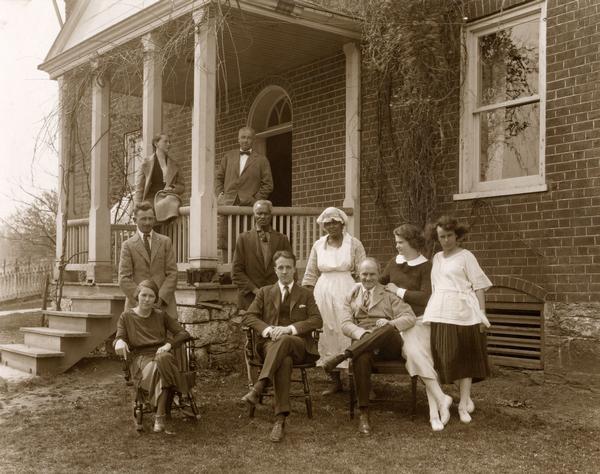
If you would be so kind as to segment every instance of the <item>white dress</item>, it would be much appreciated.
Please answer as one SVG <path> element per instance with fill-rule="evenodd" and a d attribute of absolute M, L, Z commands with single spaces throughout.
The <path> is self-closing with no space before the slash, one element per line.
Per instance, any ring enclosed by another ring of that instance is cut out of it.
<path fill-rule="evenodd" d="M 464 248 L 449 257 L 444 257 L 443 252 L 438 252 L 433 258 L 431 275 L 432 293 L 423 316 L 423 321 L 427 323 L 432 322 L 468 326 L 483 323 L 489 328 L 490 324 L 485 314 L 480 308 L 475 292 L 481 289 L 486 290 L 491 287 L 492 283 L 482 270 L 473 254 Z"/>
<path fill-rule="evenodd" d="M 343 309 L 345 297 L 351 292 L 355 285 L 355 281 L 351 274 L 366 256 L 362 243 L 345 232 L 342 243 L 339 248 L 327 245 L 327 236 L 322 237 L 313 244 L 302 284 L 314 286 L 314 296 L 323 321 L 323 330 L 319 340 L 319 353 L 321 357 L 316 364 L 321 365 L 324 359 L 342 353 L 352 341 L 341 332 L 340 319 Z M 337 366 L 341 368 L 347 367 L 347 361 Z"/>

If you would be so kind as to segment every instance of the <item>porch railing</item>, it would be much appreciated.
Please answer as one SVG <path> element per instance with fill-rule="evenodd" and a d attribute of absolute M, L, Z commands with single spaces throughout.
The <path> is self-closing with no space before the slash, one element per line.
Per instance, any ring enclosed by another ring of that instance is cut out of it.
<path fill-rule="evenodd" d="M 273 207 L 273 228 L 288 236 L 297 259 L 297 265 L 301 270 L 305 268 L 312 245 L 324 233 L 315 220 L 323 209 L 314 207 Z M 219 272 L 231 272 L 235 243 L 239 234 L 253 228 L 253 212 L 251 207 L 221 206 L 217 209 L 219 215 L 225 216 L 227 227 L 227 250 L 220 257 L 218 268 Z M 88 260 L 88 218 L 69 220 L 67 224 L 67 240 L 66 247 L 67 271 L 85 271 Z M 190 234 L 189 227 L 190 206 L 180 207 L 180 217 L 162 227 L 161 232 L 171 238 L 175 250 L 178 269 L 183 272 L 188 267 Z M 111 260 L 115 277 L 118 270 L 121 246 L 135 231 L 135 225 L 112 224 L 111 229 Z M 346 212 L 351 216 L 353 211 L 347 208 Z"/>
<path fill-rule="evenodd" d="M 66 270 L 73 271 L 85 271 L 88 260 L 88 247 L 89 243 L 88 238 L 89 218 L 83 218 L 81 219 L 74 219 L 68 220 L 66 232 L 67 236 L 65 254 L 66 266 Z"/>
<path fill-rule="evenodd" d="M 297 267 L 301 269 L 305 268 L 313 243 L 323 234 L 323 230 L 316 221 L 323 209 L 319 207 L 273 207 L 273 224 L 274 229 L 288 236 L 294 253 L 297 259 Z M 251 207 L 225 206 L 219 206 L 218 211 L 219 215 L 226 216 L 227 228 L 227 251 L 221 257 L 219 272 L 231 272 L 235 243 L 239 234 L 253 228 L 253 212 Z M 352 209 L 347 209 L 348 214 L 352 216 Z"/>

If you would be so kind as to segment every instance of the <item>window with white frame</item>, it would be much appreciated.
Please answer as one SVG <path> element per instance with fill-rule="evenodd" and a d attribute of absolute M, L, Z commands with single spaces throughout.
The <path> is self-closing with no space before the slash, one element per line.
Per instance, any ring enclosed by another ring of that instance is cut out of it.
<path fill-rule="evenodd" d="M 544 167 L 545 119 L 545 3 L 541 2 L 514 9 L 469 25 L 465 28 L 466 54 L 466 67 L 462 95 L 460 168 L 460 190 L 453 198 L 461 199 L 542 191 L 546 190 Z"/>

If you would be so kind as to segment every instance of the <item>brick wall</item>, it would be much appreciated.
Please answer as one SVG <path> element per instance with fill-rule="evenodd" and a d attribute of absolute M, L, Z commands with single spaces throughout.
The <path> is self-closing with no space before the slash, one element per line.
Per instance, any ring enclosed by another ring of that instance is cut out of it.
<path fill-rule="evenodd" d="M 224 152 L 237 147 L 237 133 L 239 128 L 245 125 L 251 105 L 261 90 L 268 85 L 279 85 L 291 96 L 293 115 L 292 148 L 292 205 L 297 206 L 341 206 L 344 198 L 345 140 L 345 56 L 341 53 L 336 56 L 315 62 L 277 76 L 269 76 L 257 83 L 248 84 L 240 90 L 230 90 L 219 95 L 218 105 L 216 148 L 216 162 L 218 163 Z"/>
<path fill-rule="evenodd" d="M 472 225 L 472 230 L 464 245 L 474 251 L 489 276 L 510 275 L 524 279 L 545 289 L 549 300 L 567 302 L 600 301 L 600 208 L 600 155 L 599 150 L 600 126 L 600 56 L 598 52 L 600 37 L 596 31 L 600 13 L 597 2 L 561 2 L 554 0 L 548 2 L 547 49 L 546 178 L 549 192 L 453 202 L 452 195 L 458 192 L 458 113 L 446 131 L 444 168 L 439 177 L 439 212 L 453 214 Z M 361 235 L 368 252 L 383 259 L 393 253 L 390 230 L 397 224 L 396 213 L 387 218 L 375 203 L 371 176 L 376 149 L 376 113 L 373 94 L 368 81 L 363 81 L 363 147 L 361 208 L 363 217 Z M 495 13 L 502 3 L 505 8 L 524 2 L 475 1 L 469 3 L 468 14 L 470 19 Z M 452 106 L 458 112 L 459 97 L 455 97 Z"/>
<path fill-rule="evenodd" d="M 546 63 L 547 82 L 545 167 L 548 192 L 460 201 L 453 201 L 452 195 L 458 192 L 459 100 L 458 94 L 448 105 L 454 112 L 445 131 L 443 170 L 438 173 L 439 195 L 439 214 L 449 213 L 470 224 L 472 229 L 463 246 L 472 250 L 493 282 L 504 290 L 495 290 L 490 296 L 496 299 L 504 297 L 515 289 L 525 295 L 519 299 L 525 301 L 531 296 L 546 301 L 544 312 L 544 348 L 545 368 L 550 371 L 585 372 L 588 383 L 590 373 L 599 374 L 600 354 L 598 350 L 600 318 L 600 37 L 596 26 L 600 23 L 600 5 L 595 1 L 570 1 L 548 0 L 547 5 L 547 40 Z M 361 172 L 361 237 L 369 253 L 385 261 L 393 254 L 391 229 L 397 224 L 397 205 L 386 215 L 377 204 L 373 180 L 377 146 L 377 125 L 373 91 L 365 71 L 363 86 L 363 142 Z M 480 0 L 469 2 L 465 16 L 473 20 L 528 2 L 516 1 Z M 385 189 L 394 189 L 394 177 L 387 177 Z M 391 202 L 400 201 L 402 196 L 391 196 Z"/>

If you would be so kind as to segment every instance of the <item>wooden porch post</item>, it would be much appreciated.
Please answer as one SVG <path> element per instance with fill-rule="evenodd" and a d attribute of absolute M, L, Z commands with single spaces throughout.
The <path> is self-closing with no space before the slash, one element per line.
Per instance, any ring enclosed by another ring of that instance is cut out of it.
<path fill-rule="evenodd" d="M 90 177 L 91 187 L 89 223 L 89 248 L 87 278 L 87 282 L 112 282 L 110 214 L 109 207 L 109 119 L 110 93 L 109 78 L 99 72 L 97 64 L 93 64 L 92 94 L 91 155 Z"/>
<path fill-rule="evenodd" d="M 345 153 L 345 195 L 343 207 L 352 208 L 354 212 L 350 219 L 348 231 L 356 238 L 360 238 L 360 161 L 361 143 L 360 139 L 361 127 L 361 57 L 359 44 L 353 43 L 348 43 L 343 46 L 346 60 L 346 130 Z"/>
<path fill-rule="evenodd" d="M 152 140 L 153 136 L 160 132 L 162 128 L 162 64 L 158 57 L 157 50 L 160 45 L 159 40 L 156 33 L 148 33 L 142 37 L 142 43 L 144 55 L 143 78 L 143 111 L 142 118 L 143 158 L 145 159 L 153 154 Z"/>
<path fill-rule="evenodd" d="M 216 26 L 213 18 L 209 18 L 208 8 L 194 11 L 193 16 L 196 25 L 194 51 L 194 95 L 192 117 L 192 160 L 189 239 L 190 244 L 189 261 L 191 267 L 209 271 L 215 270 L 217 266 L 217 209 L 214 191 L 215 147 L 216 121 L 216 59 L 217 55 Z"/>
<path fill-rule="evenodd" d="M 54 279 L 58 281 L 60 260 L 63 252 L 63 229 L 63 219 L 68 212 L 67 201 L 68 203 L 69 182 L 69 155 L 70 151 L 69 146 L 69 119 L 67 115 L 68 104 L 67 95 L 67 82 L 65 76 L 58 77 L 58 117 L 59 147 L 58 152 L 59 156 L 58 173 L 58 196 L 56 222 L 56 248 L 54 274 Z"/>

